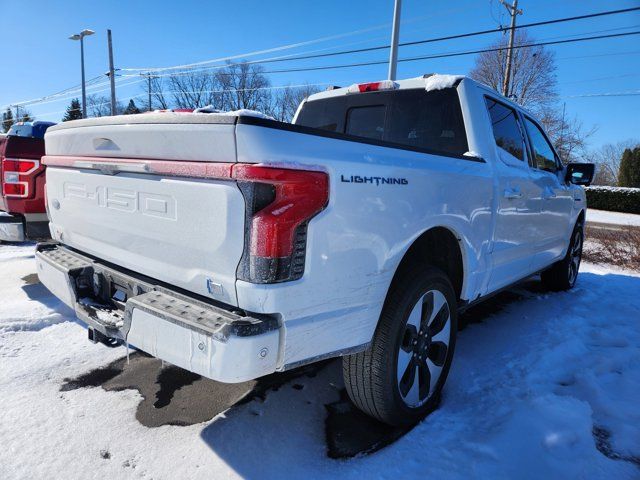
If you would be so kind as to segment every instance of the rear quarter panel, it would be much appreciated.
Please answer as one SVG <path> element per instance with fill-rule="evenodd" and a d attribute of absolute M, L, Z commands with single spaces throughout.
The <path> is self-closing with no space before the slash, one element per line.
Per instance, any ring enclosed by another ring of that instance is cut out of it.
<path fill-rule="evenodd" d="M 367 344 L 372 338 L 391 280 L 404 254 L 416 238 L 431 227 L 442 226 L 448 228 L 459 238 L 466 272 L 462 296 L 467 299 L 477 290 L 486 270 L 484 253 L 491 237 L 493 183 L 490 163 L 427 154 L 411 151 L 251 125 L 238 124 L 237 129 L 238 161 L 326 171 L 330 179 L 330 197 L 328 207 L 309 223 L 305 273 L 302 280 L 272 285 L 255 285 L 240 281 L 236 283 L 239 306 L 250 311 L 281 314 L 285 333 L 280 355 L 282 367 L 313 358 Z M 350 181 L 357 176 L 400 179 L 400 183 L 388 184 Z"/>

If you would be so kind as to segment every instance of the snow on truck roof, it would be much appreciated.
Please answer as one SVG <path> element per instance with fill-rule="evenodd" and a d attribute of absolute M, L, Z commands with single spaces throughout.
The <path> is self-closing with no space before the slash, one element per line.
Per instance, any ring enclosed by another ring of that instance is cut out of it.
<path fill-rule="evenodd" d="M 332 88 L 325 91 L 316 93 L 309 96 L 307 101 L 313 101 L 355 93 L 361 93 L 369 91 L 408 89 L 423 89 L 427 91 L 438 90 L 455 86 L 460 81 L 469 77 L 461 75 L 437 74 L 428 74 L 418 77 L 394 81 L 388 80 L 368 83 L 354 84 L 348 87 Z"/>
<path fill-rule="evenodd" d="M 426 74 L 420 77 L 394 81 L 388 80 L 384 80 L 376 82 L 355 84 L 345 87 L 330 87 L 325 91 L 319 92 L 311 95 L 301 103 L 309 102 L 347 95 L 355 93 L 362 93 L 370 91 L 400 90 L 413 89 L 422 89 L 426 91 L 432 91 L 439 90 L 456 86 L 463 80 L 467 83 L 471 83 L 476 87 L 485 91 L 485 93 L 498 97 L 501 101 L 533 118 L 536 118 L 530 111 L 510 98 L 507 98 L 489 86 L 476 80 L 464 75 L 440 74 Z"/>

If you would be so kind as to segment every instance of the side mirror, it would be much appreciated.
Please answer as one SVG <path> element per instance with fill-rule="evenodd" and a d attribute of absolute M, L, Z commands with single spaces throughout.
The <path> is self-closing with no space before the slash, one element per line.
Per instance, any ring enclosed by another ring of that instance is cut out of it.
<path fill-rule="evenodd" d="M 573 184 L 583 186 L 589 186 L 593 180 L 595 172 L 595 164 L 591 163 L 569 163 L 566 168 L 565 180 Z"/>

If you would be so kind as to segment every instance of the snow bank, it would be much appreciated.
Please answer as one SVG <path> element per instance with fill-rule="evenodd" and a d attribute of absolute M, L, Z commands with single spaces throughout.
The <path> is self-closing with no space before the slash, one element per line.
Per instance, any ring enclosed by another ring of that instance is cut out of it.
<path fill-rule="evenodd" d="M 584 186 L 585 190 L 604 191 L 616 192 L 620 192 L 635 193 L 640 191 L 640 188 L 623 187 L 607 186 L 592 185 L 585 188 Z"/>
<path fill-rule="evenodd" d="M 326 458 L 325 432 L 326 404 L 337 400 L 343 387 L 339 359 L 321 370 L 315 377 L 296 380 L 297 388 L 287 384 L 261 398 L 235 407 L 203 424 L 146 428 L 135 419 L 141 394 L 134 390 L 108 392 L 98 387 L 60 391 L 65 378 L 79 376 L 125 355 L 124 348 L 110 349 L 88 342 L 85 328 L 72 320 L 74 315 L 34 281 L 33 246 L 22 248 L 0 245 L 0 326 L 18 319 L 31 320 L 42 329 L 0 330 L 0 437 L 7 448 L 0 448 L 0 478 L 124 478 L 189 479 L 232 478 L 290 479 L 433 478 L 445 479 L 496 478 L 538 479 L 543 478 L 638 478 L 640 451 L 640 295 L 640 275 L 583 264 L 576 288 L 568 293 L 546 293 L 536 283 L 516 290 L 464 315 L 471 324 L 459 334 L 454 362 L 440 408 L 396 442 L 375 454 L 342 462 Z M 208 399 L 194 399 L 194 405 Z"/>
<path fill-rule="evenodd" d="M 443 89 L 453 87 L 455 83 L 464 78 L 464 76 L 460 75 L 451 75 L 433 74 L 425 79 L 425 87 L 426 91 L 440 90 Z"/>
<path fill-rule="evenodd" d="M 614 225 L 628 225 L 640 227 L 640 215 L 636 214 L 615 212 L 587 208 L 586 219 L 588 224 L 590 222 Z"/>

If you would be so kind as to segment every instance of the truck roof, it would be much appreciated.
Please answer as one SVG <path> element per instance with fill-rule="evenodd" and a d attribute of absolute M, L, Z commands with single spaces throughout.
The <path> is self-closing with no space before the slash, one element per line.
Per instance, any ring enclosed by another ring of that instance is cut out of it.
<path fill-rule="evenodd" d="M 301 105 L 308 102 L 343 96 L 350 94 L 390 90 L 421 89 L 428 91 L 438 90 L 458 86 L 462 81 L 473 84 L 476 87 L 485 90 L 486 92 L 499 97 L 501 101 L 532 116 L 534 115 L 521 105 L 517 104 L 511 99 L 506 98 L 489 86 L 471 78 L 465 75 L 444 74 L 430 73 L 419 77 L 392 81 L 388 80 L 384 80 L 375 82 L 354 84 L 346 87 L 330 87 L 325 91 L 320 92 L 310 95 Z"/>

